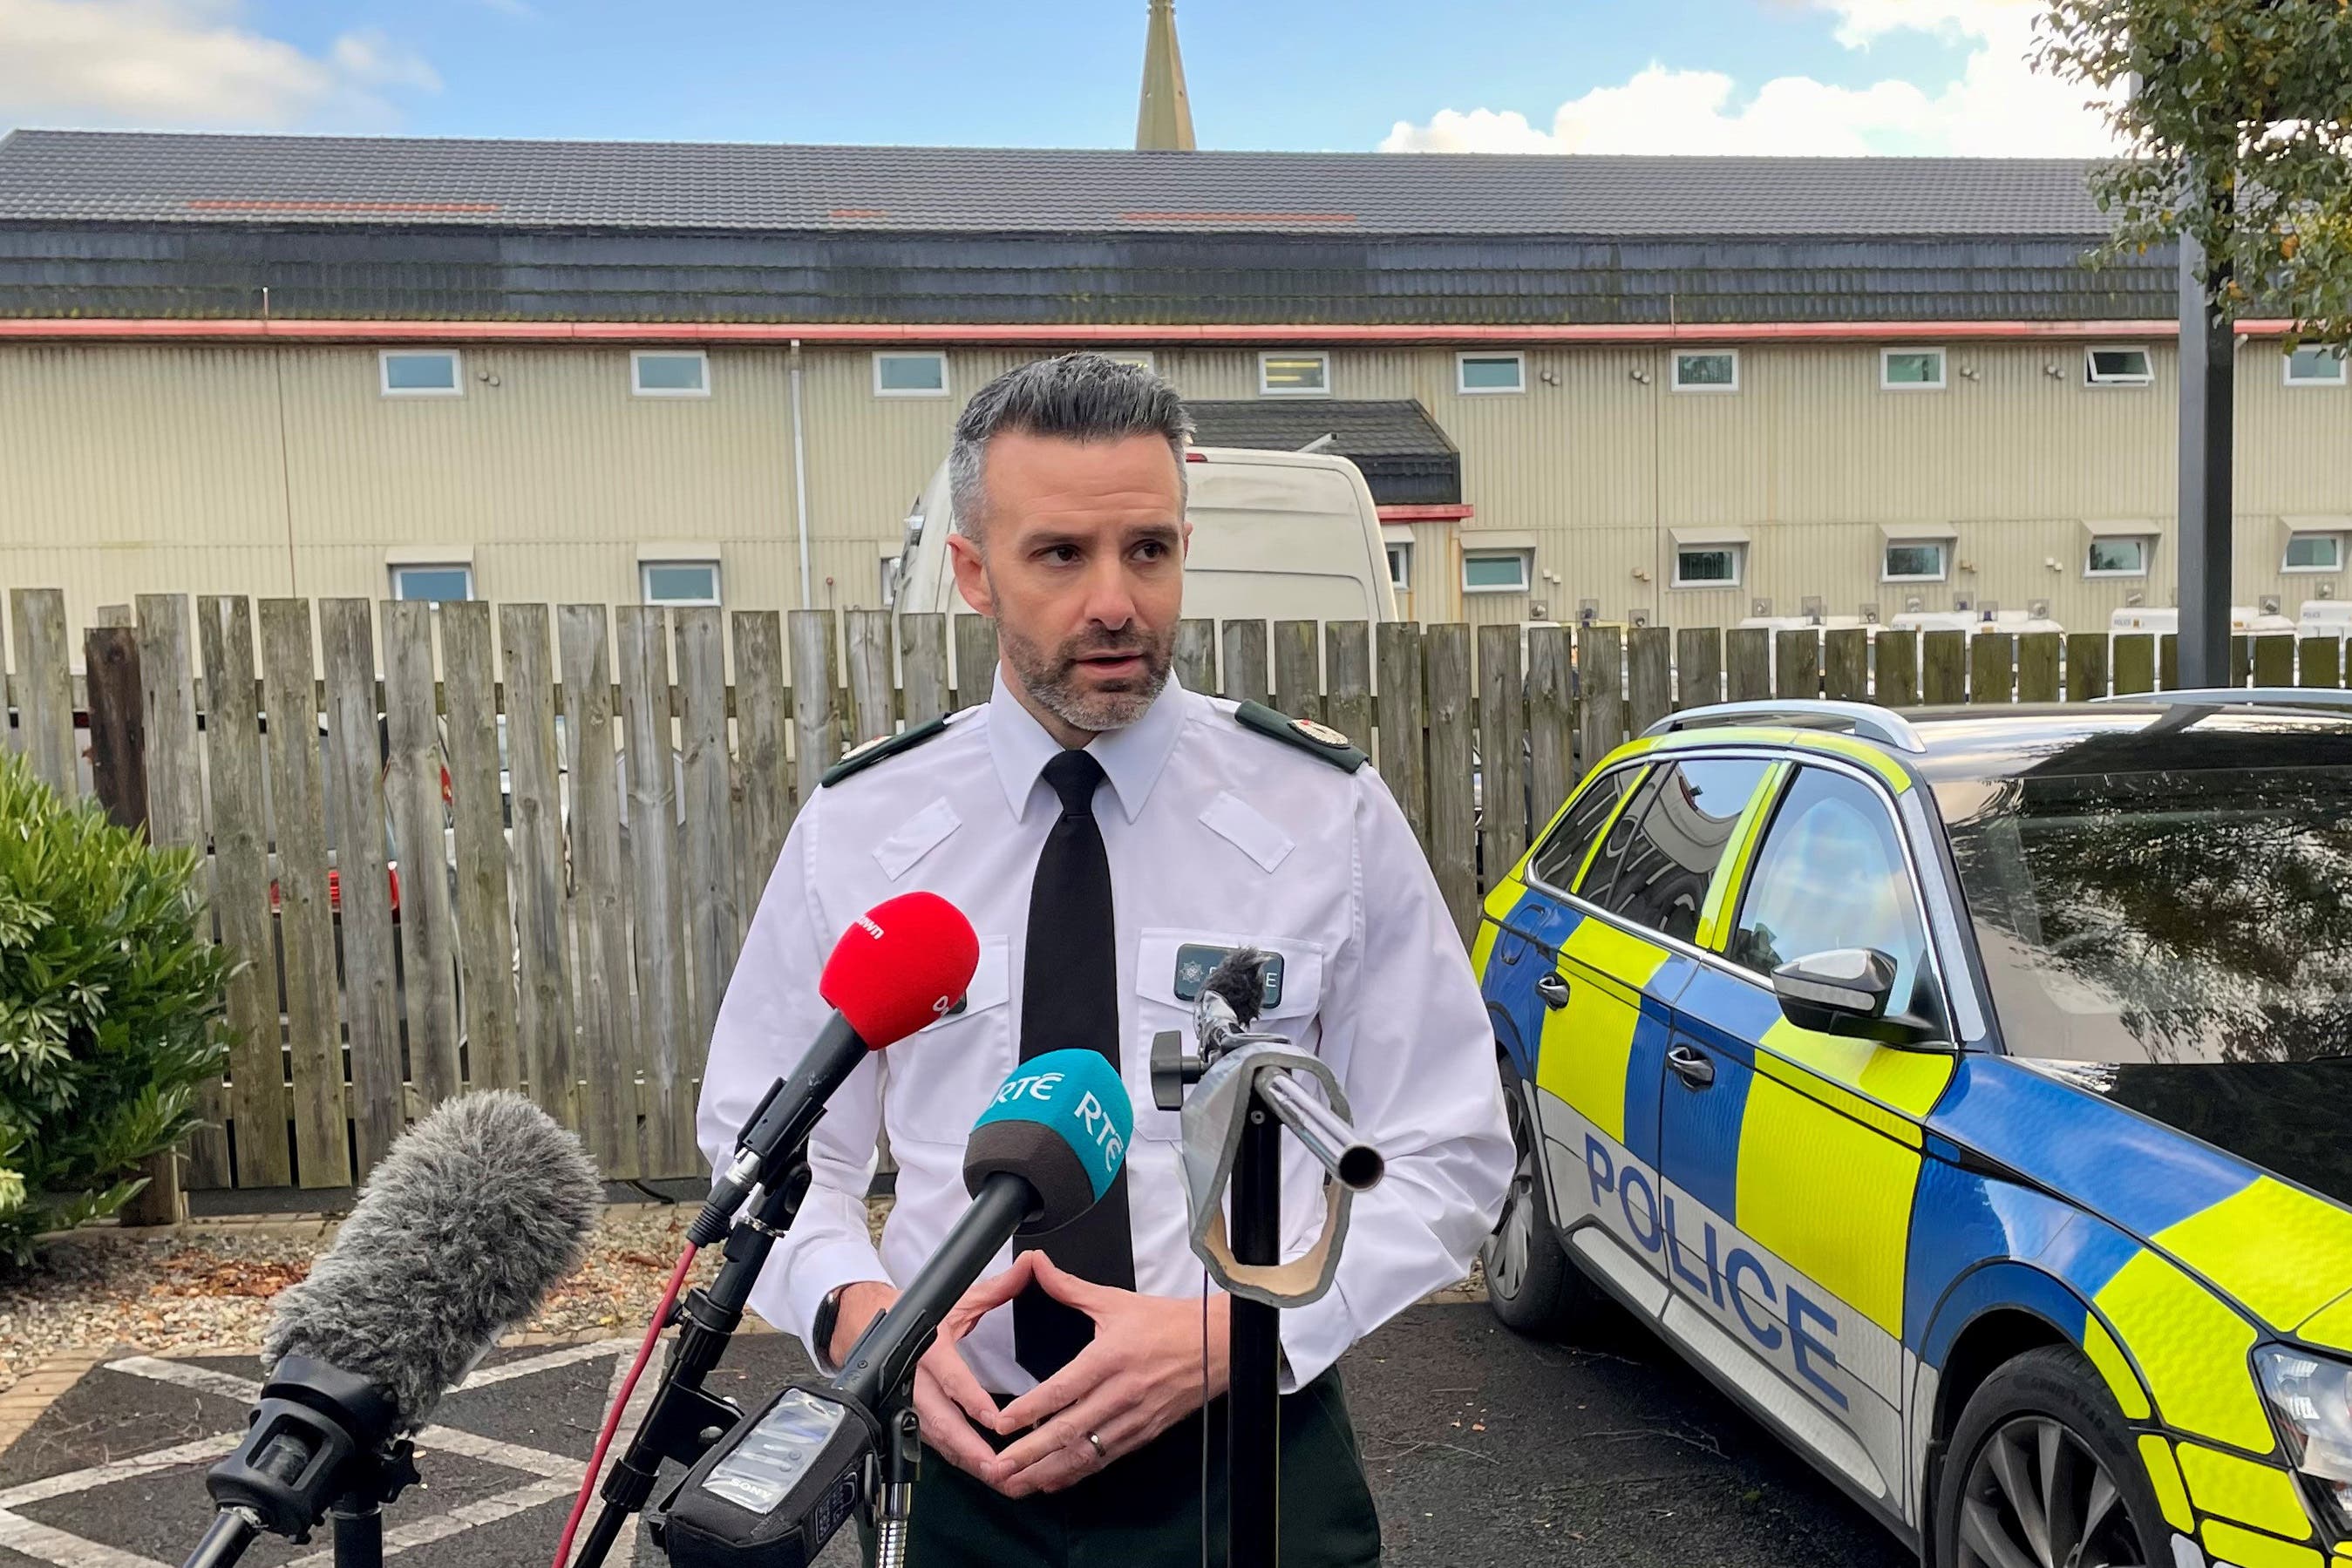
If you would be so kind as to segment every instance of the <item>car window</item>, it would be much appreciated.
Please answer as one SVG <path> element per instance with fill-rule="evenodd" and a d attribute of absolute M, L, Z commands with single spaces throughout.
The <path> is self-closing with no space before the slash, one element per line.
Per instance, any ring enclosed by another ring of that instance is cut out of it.
<path fill-rule="evenodd" d="M 1630 807 L 1580 889 L 1582 897 L 1628 922 L 1688 942 L 1694 940 L 1709 883 L 1727 856 L 1740 815 L 1771 764 L 1751 758 L 1682 761 L 1660 770 L 1635 810 Z"/>
<path fill-rule="evenodd" d="M 1590 848 L 1617 803 L 1642 773 L 1639 766 L 1624 766 L 1611 771 L 1579 794 L 1566 814 L 1538 846 L 1528 870 L 1534 879 L 1555 889 L 1570 890 Z"/>
<path fill-rule="evenodd" d="M 1883 952 L 1898 966 L 1889 1011 L 1908 1010 L 1931 1019 L 1941 1017 L 1927 977 L 1927 936 L 1894 821 L 1884 800 L 1872 788 L 1841 772 L 1810 767 L 1800 768 L 1766 828 L 1745 890 L 1727 955 L 1735 961 L 1765 975 L 1789 960 L 1830 950 L 1862 947 Z"/>
<path fill-rule="evenodd" d="M 2344 1056 L 2352 1012 L 2352 910 L 2345 869 L 2352 864 L 2352 747 L 2281 727 L 2210 765 L 2153 769 L 2103 765 L 2089 773 L 2029 773 L 1994 785 L 1950 783 L 1937 789 L 2007 1048 L 2018 1055 L 2115 1064 L 2310 1063 Z"/>

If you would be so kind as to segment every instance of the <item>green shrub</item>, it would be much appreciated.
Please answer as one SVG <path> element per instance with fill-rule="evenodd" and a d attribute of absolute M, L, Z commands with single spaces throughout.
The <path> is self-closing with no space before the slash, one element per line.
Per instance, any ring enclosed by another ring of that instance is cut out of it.
<path fill-rule="evenodd" d="M 115 1213 L 144 1183 L 129 1173 L 138 1161 L 173 1145 L 198 1123 L 197 1089 L 220 1073 L 226 1049 L 222 991 L 227 970 L 194 887 L 197 858 L 192 850 L 154 850 L 140 835 L 113 826 L 93 802 L 68 804 L 32 776 L 21 757 L 0 757 L 0 1266 L 29 1263 L 34 1236 Z"/>

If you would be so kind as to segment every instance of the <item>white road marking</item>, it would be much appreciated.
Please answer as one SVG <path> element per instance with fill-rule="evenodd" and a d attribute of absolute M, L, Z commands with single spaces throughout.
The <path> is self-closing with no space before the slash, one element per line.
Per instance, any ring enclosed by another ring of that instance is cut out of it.
<path fill-rule="evenodd" d="M 232 1451 L 238 1442 L 238 1433 L 220 1433 L 174 1446 L 78 1470 L 24 1483 L 0 1493 L 0 1509 L 10 1509 L 58 1497 L 74 1495 L 124 1480 L 191 1463 L 213 1459 Z"/>
<path fill-rule="evenodd" d="M 201 1393 L 209 1393 L 249 1405 L 260 1398 L 259 1382 L 212 1368 L 139 1355 L 104 1364 L 107 1370 L 149 1378 Z"/>
<path fill-rule="evenodd" d="M 415 1440 L 418 1449 L 428 1455 L 434 1451 L 446 1451 L 551 1480 L 568 1479 L 568 1485 L 576 1488 L 585 1461 L 442 1426 L 430 1426 L 417 1432 Z"/>
<path fill-rule="evenodd" d="M 578 1363 L 634 1350 L 634 1342 L 614 1339 L 556 1349 L 535 1356 L 477 1370 L 461 1382 L 452 1392 L 463 1392 L 541 1373 Z"/>
<path fill-rule="evenodd" d="M 58 1568 L 169 1568 L 152 1560 L 10 1512 L 15 1506 L 86 1492 L 121 1481 L 218 1458 L 234 1450 L 243 1433 L 225 1432 L 0 1490 L 0 1544 Z M 521 1486 L 450 1511 L 407 1520 L 384 1532 L 387 1557 L 572 1496 L 579 1485 L 585 1461 L 446 1426 L 429 1426 L 415 1436 L 419 1450 L 446 1452 L 499 1466 L 533 1478 Z M 104 1364 L 109 1370 L 249 1405 L 260 1397 L 260 1381 L 215 1369 L 139 1354 Z M 604 1356 L 620 1358 L 609 1388 L 615 1393 L 635 1342 L 617 1339 L 561 1348 L 477 1372 L 458 1386 L 461 1390 L 497 1385 Z M 652 1398 L 658 1377 L 651 1367 L 630 1401 L 618 1441 L 625 1442 Z M 292 1560 L 285 1568 L 331 1568 L 331 1544 Z M 633 1568 L 635 1543 L 634 1531 L 616 1545 L 619 1568 Z"/>
<path fill-rule="evenodd" d="M 0 1545 L 61 1568 L 167 1568 L 154 1560 L 79 1537 L 0 1509 Z"/>
<path fill-rule="evenodd" d="M 415 1547 L 460 1534 L 474 1528 L 491 1523 L 571 1495 L 577 1479 L 571 1482 L 546 1479 L 438 1514 L 414 1519 L 384 1531 L 383 1551 L 386 1559 Z M 334 1553 L 331 1546 L 290 1560 L 284 1568 L 331 1568 Z"/>

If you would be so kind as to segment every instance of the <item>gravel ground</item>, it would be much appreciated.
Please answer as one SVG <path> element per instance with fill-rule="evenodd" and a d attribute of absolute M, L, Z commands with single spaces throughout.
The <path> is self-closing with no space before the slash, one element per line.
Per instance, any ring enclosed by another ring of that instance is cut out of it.
<path fill-rule="evenodd" d="M 200 1349 L 257 1346 L 276 1292 L 305 1277 L 312 1257 L 332 1239 L 316 1228 L 213 1226 L 198 1222 L 166 1235 L 135 1235 L 100 1228 L 56 1239 L 31 1274 L 0 1281 L 0 1393 L 44 1360 L 62 1353 L 134 1344 L 149 1354 L 180 1354 Z M 682 1247 L 691 1210 L 648 1206 L 610 1207 L 600 1218 L 586 1263 L 552 1291 L 540 1313 L 518 1331 L 551 1334 L 634 1332 L 650 1312 Z M 689 1280 L 704 1282 L 716 1271 L 716 1250 L 698 1257 Z"/>
<path fill-rule="evenodd" d="M 275 1293 L 306 1276 L 312 1258 L 332 1238 L 313 1228 L 196 1224 L 158 1236 L 99 1228 L 58 1239 L 45 1250 L 41 1266 L 29 1275 L 0 1278 L 0 1393 L 35 1367 L 58 1354 L 131 1345 L 156 1355 L 258 1345 Z M 550 1334 L 635 1333 L 651 1311 L 681 1248 L 691 1211 L 677 1206 L 610 1207 L 601 1217 L 586 1264 L 555 1288 L 541 1312 L 520 1331 Z M 1475 1274 L 1470 1281 L 1432 1298 L 1440 1301 L 1482 1301 L 1483 1286 Z M 704 1282 L 716 1271 L 716 1250 L 698 1257 L 690 1280 Z M 878 1197 L 868 1206 L 877 1234 L 889 1200 Z"/>

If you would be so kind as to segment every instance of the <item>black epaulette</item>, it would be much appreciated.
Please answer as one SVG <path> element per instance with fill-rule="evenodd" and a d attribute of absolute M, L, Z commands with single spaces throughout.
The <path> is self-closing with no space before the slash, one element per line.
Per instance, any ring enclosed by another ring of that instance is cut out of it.
<path fill-rule="evenodd" d="M 1353 773 L 1369 760 L 1368 755 L 1339 732 L 1312 720 L 1291 717 L 1264 704 L 1247 700 L 1238 706 L 1234 716 L 1244 727 L 1297 747 L 1346 772 Z"/>
<path fill-rule="evenodd" d="M 820 787 L 830 787 L 875 764 L 915 747 L 937 737 L 948 727 L 950 716 L 944 715 L 895 735 L 877 737 L 852 748 L 821 776 Z"/>

